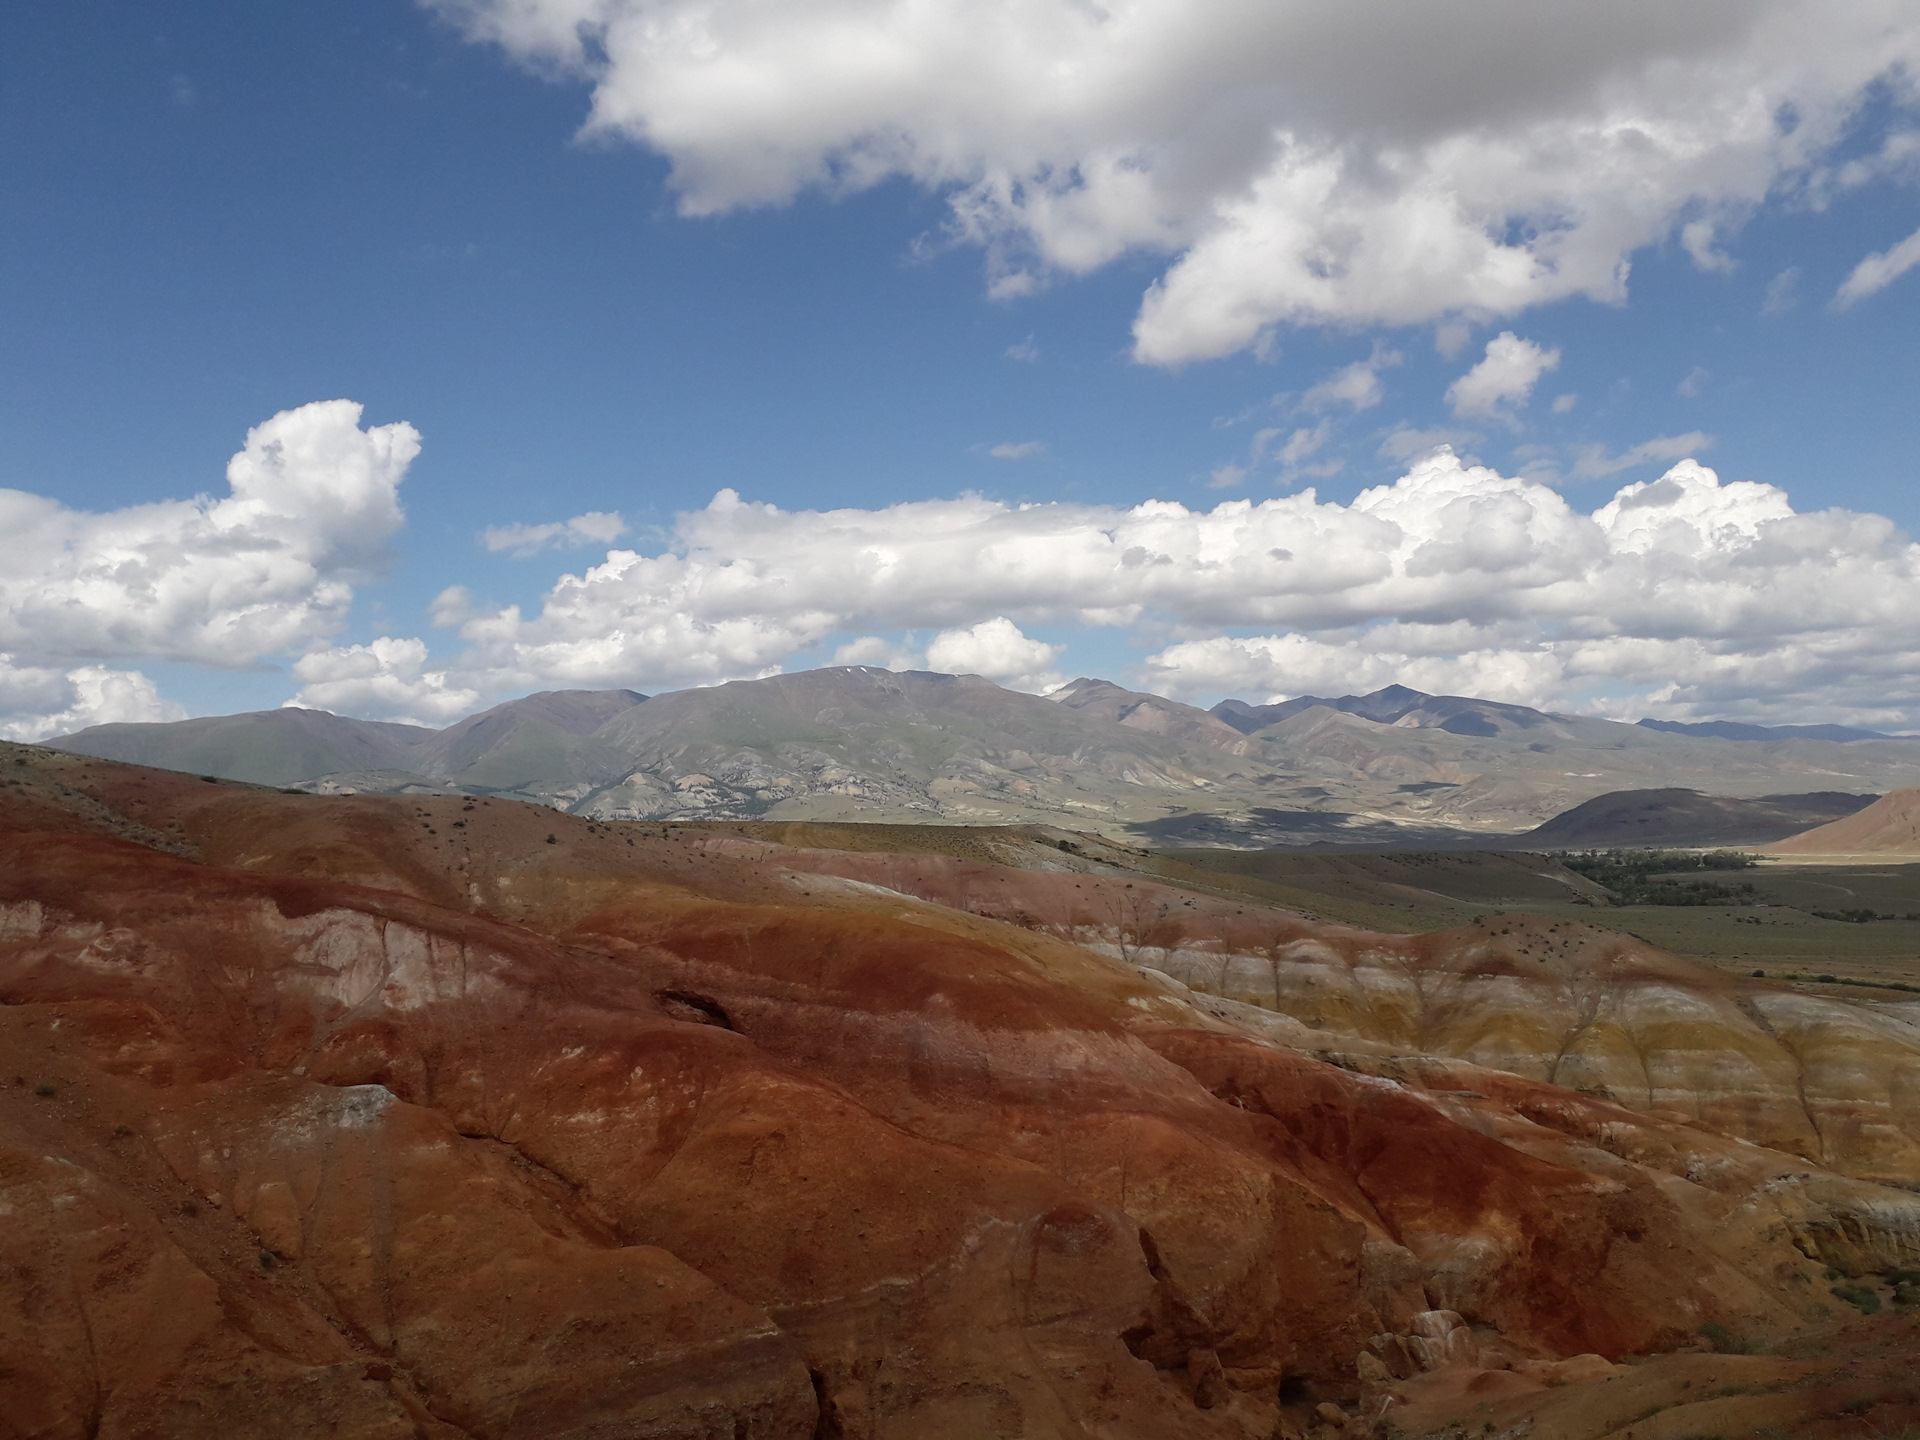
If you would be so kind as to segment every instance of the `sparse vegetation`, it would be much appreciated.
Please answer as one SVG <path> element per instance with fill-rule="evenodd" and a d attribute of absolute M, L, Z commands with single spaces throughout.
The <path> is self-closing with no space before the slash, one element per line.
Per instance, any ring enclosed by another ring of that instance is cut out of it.
<path fill-rule="evenodd" d="M 1569 870 L 1607 889 L 1620 905 L 1691 906 L 1741 906 L 1759 903 L 1759 892 L 1751 883 L 1729 884 L 1680 877 L 1752 869 L 1759 863 L 1756 857 L 1733 851 L 1696 852 L 1644 850 L 1640 851 L 1600 851 L 1560 854 L 1553 857 Z"/>
<path fill-rule="evenodd" d="M 1866 1286 L 1857 1284 L 1834 1285 L 1830 1291 L 1832 1295 L 1855 1307 L 1864 1315 L 1870 1315 L 1878 1313 L 1882 1307 L 1878 1294 L 1872 1289 Z"/>
<path fill-rule="evenodd" d="M 1165 902 L 1155 900 L 1145 889 L 1136 889 L 1130 881 L 1120 890 L 1109 895 L 1108 904 L 1110 933 L 1123 961 L 1130 964 L 1145 964 L 1154 951 L 1164 955 L 1179 946 L 1187 928 L 1178 918 L 1171 915 Z"/>
<path fill-rule="evenodd" d="M 1698 1327 L 1696 1333 L 1707 1342 L 1715 1353 L 1733 1355 L 1752 1354 L 1756 1348 L 1751 1342 L 1739 1336 L 1727 1326 L 1718 1322 L 1707 1322 Z"/>

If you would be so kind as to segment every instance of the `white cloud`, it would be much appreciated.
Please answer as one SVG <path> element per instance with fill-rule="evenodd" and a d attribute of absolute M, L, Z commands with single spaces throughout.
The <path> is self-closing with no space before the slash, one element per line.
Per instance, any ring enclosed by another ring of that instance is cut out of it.
<path fill-rule="evenodd" d="M 530 556 L 543 550 L 564 548 L 575 549 L 598 545 L 608 545 L 627 532 L 628 526 L 618 512 L 585 512 L 565 521 L 535 525 L 521 524 L 490 527 L 481 534 L 482 545 L 491 552 L 509 551 L 520 557 Z"/>
<path fill-rule="evenodd" d="M 1323 420 L 1312 428 L 1296 428 L 1279 447 L 1274 456 L 1281 468 L 1281 479 L 1288 482 L 1305 477 L 1325 477 L 1339 473 L 1344 467 L 1344 461 L 1336 457 L 1310 463 L 1311 457 L 1319 453 L 1332 436 L 1331 422 Z M 1278 432 L 1262 432 L 1264 437 Z"/>
<path fill-rule="evenodd" d="M 1247 468 L 1233 463 L 1222 463 L 1210 472 L 1208 482 L 1209 488 L 1226 489 L 1237 487 L 1246 479 L 1249 472 Z"/>
<path fill-rule="evenodd" d="M 1488 342 L 1483 359 L 1451 385 L 1445 396 L 1457 417 L 1478 416 L 1510 421 L 1513 411 L 1525 405 L 1540 377 L 1559 366 L 1561 350 L 1548 350 L 1507 330 Z"/>
<path fill-rule="evenodd" d="M 1440 450 L 1455 451 L 1477 443 L 1483 438 L 1478 432 L 1442 427 L 1423 429 L 1402 425 L 1385 434 L 1376 452 L 1383 458 L 1401 463 L 1424 457 Z"/>
<path fill-rule="evenodd" d="M 834 653 L 831 663 L 836 666 L 870 666 L 897 671 L 922 667 L 922 659 L 906 649 L 877 636 L 863 636 L 840 646 Z"/>
<path fill-rule="evenodd" d="M 1331 641 L 1291 634 L 1240 639 L 1224 637 L 1176 644 L 1148 658 L 1145 667 L 1146 683 L 1182 693 L 1233 693 L 1273 701 L 1309 694 L 1333 697 L 1366 693 L 1397 682 L 1433 694 L 1457 694 L 1531 705 L 1550 704 L 1564 677 L 1550 652 L 1513 649 L 1424 651 L 1417 636 L 1381 635 Z"/>
<path fill-rule="evenodd" d="M 1843 310 L 1877 293 L 1920 263 L 1920 229 L 1887 251 L 1870 254 L 1860 261 L 1839 288 L 1833 302 L 1834 308 Z"/>
<path fill-rule="evenodd" d="M 1800 272 L 1799 267 L 1788 267 L 1777 274 L 1769 283 L 1764 294 L 1761 314 L 1770 316 L 1781 314 L 1793 308 L 1797 301 L 1797 294 Z"/>
<path fill-rule="evenodd" d="M 1707 380 L 1711 378 L 1711 373 L 1706 367 L 1695 365 L 1677 385 L 1675 391 L 1676 395 L 1686 398 L 1696 398 L 1700 393 Z"/>
<path fill-rule="evenodd" d="M 1886 135 L 1879 149 L 1871 154 L 1850 159 L 1836 168 L 1820 167 L 1811 179 L 1809 189 L 1816 200 L 1825 201 L 1827 189 L 1842 192 L 1856 189 L 1879 179 L 1891 177 L 1911 180 L 1920 174 L 1920 130 L 1909 125 L 1895 127 Z"/>
<path fill-rule="evenodd" d="M 1028 458 L 1047 452 L 1046 442 L 1035 440 L 1019 442 L 1003 442 L 989 447 L 987 454 L 995 458 L 1007 460 L 1015 460 Z"/>
<path fill-rule="evenodd" d="M 1617 454 L 1609 454 L 1603 445 L 1591 443 L 1575 447 L 1574 474 L 1580 478 L 1601 478 L 1635 466 L 1678 459 L 1698 454 L 1714 445 L 1714 436 L 1695 430 L 1681 435 L 1654 437 Z"/>
<path fill-rule="evenodd" d="M 1379 377 L 1380 371 L 1403 363 L 1404 357 L 1396 350 L 1376 348 L 1372 356 L 1365 360 L 1351 363 L 1309 389 L 1302 398 L 1301 407 L 1311 413 L 1317 413 L 1338 405 L 1345 405 L 1356 411 L 1377 406 L 1383 398 L 1383 389 Z"/>
<path fill-rule="evenodd" d="M 1259 346 L 1276 325 L 1484 321 L 1571 296 L 1620 300 L 1634 251 L 1675 234 L 1699 265 L 1726 267 L 1721 245 L 1760 204 L 1783 189 L 1853 183 L 1824 162 L 1876 82 L 1902 102 L 1920 65 L 1920 14 L 1885 0 L 1629 0 L 1586 6 L 1397 0 L 1365 5 L 1262 5 L 1243 0 L 1139 0 L 1101 7 L 1068 0 L 789 0 L 427 0 L 473 38 L 497 43 L 527 65 L 584 76 L 594 87 L 586 134 L 629 138 L 665 156 L 685 214 L 785 202 L 808 188 L 844 195 L 899 175 L 948 197 L 952 234 L 985 247 L 994 294 L 1030 294 L 1051 272 L 1084 273 L 1133 250 L 1173 257 L 1143 299 L 1134 330 L 1138 358 L 1173 365 Z"/>
<path fill-rule="evenodd" d="M 1447 321 L 1435 326 L 1435 349 L 1443 358 L 1454 360 L 1471 339 L 1472 326 L 1462 321 Z"/>
<path fill-rule="evenodd" d="M 381 637 L 368 644 L 337 647 L 310 653 L 296 662 L 292 670 L 305 686 L 288 704 L 366 718 L 392 719 L 441 727 L 477 708 L 480 693 L 451 682 L 445 670 L 426 671 L 427 647 L 420 639 Z"/>
<path fill-rule="evenodd" d="M 1059 687 L 1064 678 L 1050 668 L 1066 647 L 1030 639 L 1007 617 L 997 616 L 964 629 L 951 629 L 940 632 L 927 647 L 927 666 L 936 672 L 980 675 L 1014 689 L 1042 692 Z"/>
<path fill-rule="evenodd" d="M 0 655 L 0 737 L 27 743 L 105 723 L 168 721 L 185 717 L 183 707 L 162 699 L 152 681 L 140 672 L 85 666 L 67 670 L 15 666 L 12 656 Z"/>
<path fill-rule="evenodd" d="M 1589 515 L 1550 486 L 1471 465 L 1444 449 L 1414 464 L 1403 478 L 1334 504 L 1308 490 L 1263 501 L 1231 500 L 1204 512 L 1161 500 L 1126 508 L 1051 503 L 1011 505 L 972 496 L 860 510 L 790 512 L 722 492 L 706 509 L 678 517 L 670 550 L 652 557 L 625 550 L 553 587 L 537 615 L 450 600 L 441 610 L 470 648 L 445 666 L 448 687 L 502 694 L 544 687 L 629 685 L 648 690 L 770 672 L 839 633 L 934 631 L 926 664 L 1042 682 L 1054 657 L 1018 627 L 1057 623 L 1171 632 L 1174 640 L 1149 661 L 1146 679 L 1185 695 L 1311 689 L 1286 678 L 1302 654 L 1363 674 L 1540 698 L 1608 684 L 1679 706 L 1711 686 L 1786 699 L 1823 714 L 1847 704 L 1906 705 L 1920 716 L 1920 550 L 1883 517 L 1836 510 L 1797 514 L 1783 492 L 1682 461 L 1657 480 L 1629 485 Z M 835 657 L 845 662 L 894 663 L 879 643 Z M 1698 437 L 1660 437 L 1628 452 L 1648 456 Z M 1601 454 L 1589 466 L 1618 467 L 1624 457 Z"/>
<path fill-rule="evenodd" d="M 1712 273 L 1730 273 L 1737 268 L 1737 262 L 1716 247 L 1718 226 L 1712 221 L 1700 220 L 1682 225 L 1680 232 L 1681 243 L 1698 269 Z"/>
<path fill-rule="evenodd" d="M 1024 340 L 1006 348 L 1005 352 L 1006 358 L 1025 363 L 1036 363 L 1040 358 L 1041 353 L 1033 335 L 1029 334 Z"/>
<path fill-rule="evenodd" d="M 0 645 L 28 663 L 56 665 L 139 656 L 236 667 L 305 646 L 337 629 L 351 602 L 354 585 L 384 569 L 387 542 L 403 522 L 397 489 L 420 444 L 413 427 L 400 423 L 360 430 L 360 405 L 340 399 L 283 412 L 253 429 L 227 468 L 228 496 L 137 505 L 101 514 L 69 510 L 52 499 L 0 489 Z"/>

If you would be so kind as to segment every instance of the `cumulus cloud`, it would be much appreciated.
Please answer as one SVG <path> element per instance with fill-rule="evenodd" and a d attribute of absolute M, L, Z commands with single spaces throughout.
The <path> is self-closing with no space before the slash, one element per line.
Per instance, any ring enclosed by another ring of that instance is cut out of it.
<path fill-rule="evenodd" d="M 1920 15 L 1881 0 L 1624 0 L 1605 6 L 1391 0 L 1369 5 L 1261 5 L 1242 0 L 1139 0 L 1109 7 L 1054 0 L 980 4 L 945 0 L 426 0 L 472 38 L 497 44 L 528 66 L 582 77 L 593 87 L 585 134 L 634 140 L 666 157 L 684 214 L 781 203 L 808 189 L 845 194 L 900 176 L 948 197 L 952 234 L 985 248 L 994 293 L 1028 294 L 1053 273 L 1084 273 L 1133 250 L 1167 255 L 1171 264 L 1145 293 L 1133 330 L 1139 359 L 1173 365 L 1260 345 L 1276 325 L 1489 320 L 1570 296 L 1619 301 L 1635 250 L 1674 235 L 1699 266 L 1726 269 L 1725 242 L 1756 207 L 1784 188 L 1849 183 L 1824 162 L 1871 91 L 1907 99 L 1920 64 Z"/>
<path fill-rule="evenodd" d="M 171 721 L 186 716 L 183 707 L 162 699 L 152 681 L 142 673 L 88 665 L 65 671 L 43 667 L 15 665 L 13 656 L 0 655 L 0 738 L 29 743 L 103 723 Z"/>
<path fill-rule="evenodd" d="M 904 647 L 890 642 L 882 637 L 869 635 L 860 637 L 837 648 L 832 657 L 832 664 L 839 666 L 868 666 L 897 671 L 923 667 L 923 657 L 917 656 Z"/>
<path fill-rule="evenodd" d="M 427 670 L 428 647 L 418 638 L 381 637 L 368 644 L 331 648 L 306 654 L 292 668 L 304 688 L 287 704 L 357 716 L 442 726 L 476 709 L 480 692 L 451 682 L 445 670 Z"/>
<path fill-rule="evenodd" d="M 1678 710 L 1737 693 L 1816 713 L 1920 705 L 1920 550 L 1883 517 L 1837 510 L 1797 513 L 1782 490 L 1753 482 L 1726 482 L 1689 459 L 1583 513 L 1551 486 L 1473 465 L 1444 449 L 1342 505 L 1310 491 L 1199 510 L 1160 500 L 1126 508 L 1055 503 L 1011 505 L 971 495 L 864 510 L 788 511 L 721 492 L 706 509 L 679 516 L 670 549 L 653 556 L 615 549 L 602 564 L 560 579 L 536 614 L 451 601 L 442 611 L 469 649 L 445 667 L 444 688 L 506 693 L 550 686 L 632 685 L 648 690 L 772 672 L 838 634 L 863 635 L 833 658 L 843 663 L 909 663 L 913 657 L 872 637 L 882 632 L 936 632 L 924 662 L 1045 688 L 1058 649 L 1026 638 L 1021 626 L 1073 624 L 1169 634 L 1141 678 L 1178 695 L 1277 693 L 1388 680 L 1541 702 L 1598 689 Z"/>
<path fill-rule="evenodd" d="M 1482 360 L 1451 384 L 1445 396 L 1457 417 L 1476 416 L 1510 421 L 1513 412 L 1526 403 L 1541 376 L 1558 367 L 1561 356 L 1559 348 L 1548 350 L 1507 330 L 1488 342 Z"/>
<path fill-rule="evenodd" d="M 1242 638 L 1219 637 L 1173 645 L 1150 657 L 1143 668 L 1150 683 L 1183 693 L 1237 693 L 1275 702 L 1307 693 L 1331 696 L 1366 693 L 1394 683 L 1433 693 L 1467 695 L 1522 704 L 1547 705 L 1564 689 L 1562 669 L 1548 651 L 1490 648 L 1456 650 L 1447 642 L 1460 638 L 1445 634 L 1419 635 L 1415 626 L 1366 637 L 1330 640 L 1296 634 Z"/>
<path fill-rule="evenodd" d="M 507 551 L 518 557 L 526 557 L 547 549 L 573 549 L 610 544 L 628 531 L 628 525 L 617 512 L 592 511 L 558 522 L 535 525 L 519 524 L 489 527 L 481 535 L 482 545 L 491 552 Z"/>
<path fill-rule="evenodd" d="M 377 577 L 389 564 L 388 542 L 403 522 L 397 491 L 421 442 L 404 422 L 361 429 L 361 405 L 340 399 L 285 410 L 251 430 L 226 469 L 227 494 L 143 504 L 103 513 L 73 510 L 48 497 L 0 489 L 0 647 L 0 731 L 16 737 L 49 735 L 111 720 L 153 720 L 179 716 L 140 671 L 115 668 L 114 661 L 165 660 L 230 668 L 249 666 L 324 642 L 344 622 L 357 584 Z"/>
<path fill-rule="evenodd" d="M 1289 688 L 1271 645 L 1294 636 L 1380 658 L 1379 675 L 1408 664 L 1474 664 L 1469 677 L 1524 672 L 1537 693 L 1569 693 L 1614 679 L 1631 685 L 1788 685 L 1804 705 L 1827 712 L 1853 694 L 1920 707 L 1920 684 L 1898 664 L 1920 652 L 1920 551 L 1883 516 L 1794 512 L 1785 492 L 1750 482 L 1726 483 L 1689 460 L 1583 514 L 1550 486 L 1469 465 L 1444 448 L 1342 506 L 1306 490 L 1258 503 L 1239 498 L 1202 512 L 1162 500 L 1124 509 L 1094 505 L 1008 505 L 973 495 L 859 511 L 785 511 L 725 493 L 677 522 L 672 547 L 656 556 L 621 550 L 551 589 L 537 614 L 451 602 L 441 613 L 468 643 L 448 682 L 497 693 L 555 685 L 637 685 L 645 690 L 767 673 L 839 633 L 939 632 L 926 664 L 946 669 L 964 635 L 972 646 L 1030 624 L 1081 624 L 1174 632 L 1148 669 L 1149 680 L 1184 695 Z M 1032 654 L 990 663 L 1035 685 L 1051 660 Z"/>
<path fill-rule="evenodd" d="M 1839 288 L 1833 302 L 1834 308 L 1844 310 L 1882 290 L 1920 263 L 1920 229 L 1886 251 L 1870 254 L 1860 261 Z"/>
<path fill-rule="evenodd" d="M 1045 453 L 1047 446 L 1044 441 L 1031 440 L 1019 442 L 1003 442 L 989 447 L 988 454 L 994 458 L 1008 460 L 1022 459 Z"/>
<path fill-rule="evenodd" d="M 635 685 L 648 690 L 773 673 L 837 636 L 854 635 L 835 660 L 970 671 L 1035 691 L 1057 684 L 1061 646 L 1029 637 L 1024 625 L 1119 627 L 1166 637 L 1140 678 L 1177 695 L 1284 693 L 1399 682 L 1548 703 L 1588 693 L 1676 714 L 1728 708 L 1909 724 L 1920 714 L 1920 549 L 1884 517 L 1836 509 L 1802 514 L 1777 487 L 1721 480 L 1690 457 L 1585 513 L 1538 479 L 1505 476 L 1440 448 L 1344 504 L 1301 493 L 1198 510 L 1159 499 L 1138 505 L 1008 504 L 973 495 L 864 509 L 788 511 L 722 490 L 706 508 L 679 516 L 660 554 L 621 548 L 553 585 L 535 613 L 485 604 L 454 586 L 432 608 L 463 649 L 437 662 L 419 637 L 327 646 L 359 577 L 377 572 L 400 515 L 397 490 L 419 438 L 404 424 L 361 429 L 359 406 L 341 400 L 285 412 L 255 429 L 228 469 L 230 494 L 87 515 L 20 492 L 0 492 L 0 511 L 21 539 L 0 551 L 0 732 L 29 738 L 107 720 L 174 717 L 145 675 L 104 662 L 144 654 L 228 666 L 296 652 L 297 705 L 443 724 L 492 697 L 546 687 Z M 1697 433 L 1580 457 L 1593 476 L 1700 450 L 1711 438 Z M 1311 460 L 1330 420 L 1306 429 L 1263 431 L 1254 448 L 1294 465 Z M 879 636 L 932 633 L 923 658 Z"/>
<path fill-rule="evenodd" d="M 361 430 L 361 405 L 338 399 L 283 412 L 251 430 L 227 468 L 228 495 L 139 505 L 101 514 L 70 510 L 53 499 L 0 489 L 0 646 L 32 664 L 146 657 L 232 667 L 250 664 L 266 656 L 302 649 L 338 628 L 350 604 L 355 583 L 377 576 L 387 563 L 387 542 L 403 522 L 397 489 L 419 448 L 419 435 L 404 422 Z"/>
<path fill-rule="evenodd" d="M 1051 667 L 1066 647 L 1030 639 L 1007 617 L 997 616 L 964 629 L 948 629 L 938 634 L 927 647 L 927 665 L 936 672 L 979 675 L 1015 689 L 1034 691 L 1052 690 L 1065 682 Z"/>

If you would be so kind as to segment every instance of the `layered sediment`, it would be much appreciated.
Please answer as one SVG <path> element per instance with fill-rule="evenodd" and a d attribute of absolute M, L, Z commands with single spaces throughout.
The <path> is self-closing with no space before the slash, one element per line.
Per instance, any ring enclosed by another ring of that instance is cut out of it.
<path fill-rule="evenodd" d="M 1103 856 L 1020 842 L 973 859 L 830 851 L 584 821 L 518 805 L 439 798 L 290 795 L 18 748 L 0 760 L 0 1243 L 12 1282 L 0 1299 L 0 1410 L 26 1435 L 1261 1437 L 1366 1414 L 1416 1373 L 1598 1364 L 1693 1344 L 1702 1324 L 1769 1338 L 1816 1332 L 1839 1313 L 1825 1275 L 1920 1262 L 1912 1046 L 1892 1010 L 1821 1009 L 1786 991 L 1728 982 L 1596 932 L 1385 938 L 1156 886 Z"/>

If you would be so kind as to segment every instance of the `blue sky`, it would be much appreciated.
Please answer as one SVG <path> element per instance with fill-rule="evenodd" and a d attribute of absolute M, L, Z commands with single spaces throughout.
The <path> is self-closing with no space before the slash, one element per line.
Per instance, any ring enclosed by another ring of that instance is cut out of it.
<path fill-rule="evenodd" d="M 302 703 L 434 722 L 528 688 L 621 684 L 649 691 L 846 659 L 973 668 L 1030 689 L 1095 672 L 1201 700 L 1407 683 L 1615 713 L 1920 723 L 1916 360 L 1920 273 L 1900 270 L 1920 223 L 1919 23 L 1899 5 L 1706 7 L 1670 34 L 1626 4 L 1613 34 L 1576 34 L 1572 8 L 1517 27 L 1503 4 L 1462 7 L 1454 34 L 1291 32 L 1234 4 L 1136 5 L 1100 33 L 1036 7 L 716 4 L 703 47 L 648 42 L 645 24 L 695 13 L 680 0 L 280 6 L 27 2 L 0 15 L 0 477 L 13 555 L 0 570 L 0 724 L 25 737 L 89 722 Z M 320 469 L 261 481 L 265 521 L 227 495 L 227 461 L 280 414 Z M 404 423 L 418 455 L 378 460 L 358 501 L 336 486 L 359 438 Z M 585 516 L 571 547 L 488 549 L 483 533 Z M 1170 17 L 1219 45 L 1162 63 L 1152 28 Z M 1601 140 L 1629 121 L 1655 137 L 1650 160 Z M 1834 297 L 1873 254 L 1889 257 L 1843 308 Z M 1490 265 L 1533 256 L 1533 278 L 1493 283 Z M 1399 68 L 1424 60 L 1439 77 L 1429 95 Z M 1222 501 L 1293 503 L 1223 517 Z M 1284 58 L 1323 47 L 1312 75 Z M 1341 166 L 1324 204 L 1302 197 Z"/>

